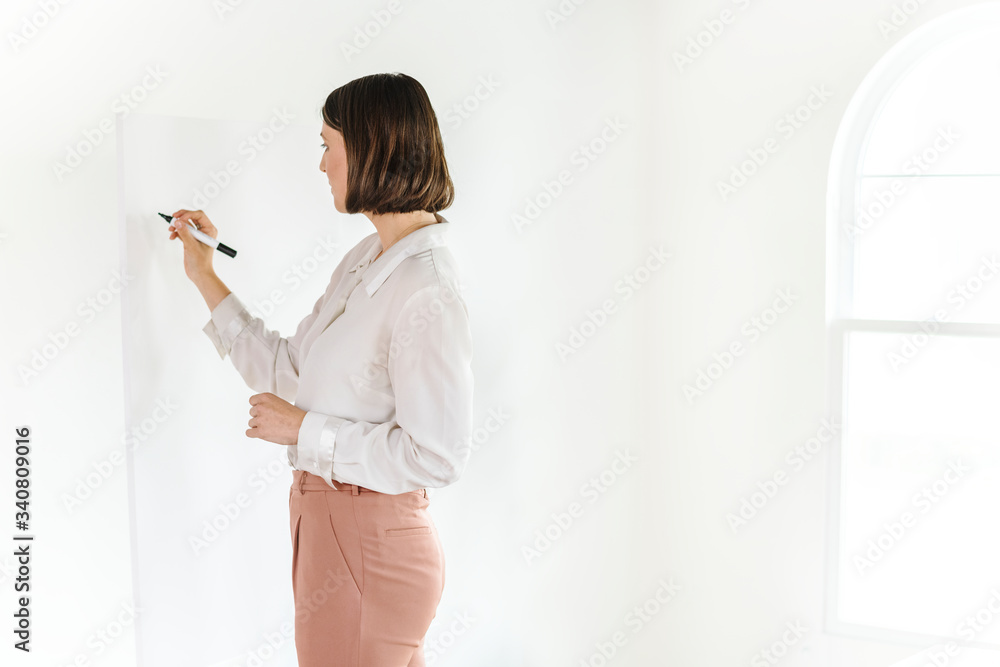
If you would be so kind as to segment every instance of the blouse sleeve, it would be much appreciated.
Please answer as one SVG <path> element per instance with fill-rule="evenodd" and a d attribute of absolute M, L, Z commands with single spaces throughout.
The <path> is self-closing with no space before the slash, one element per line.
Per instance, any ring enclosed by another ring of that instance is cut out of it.
<path fill-rule="evenodd" d="M 448 486 L 460 477 L 469 459 L 473 416 L 472 338 L 466 305 L 457 292 L 448 286 L 432 285 L 419 290 L 408 299 L 396 321 L 392 333 L 387 369 L 395 398 L 395 418 L 385 423 L 349 420 L 338 416 L 312 411 L 306 413 L 298 433 L 298 467 L 332 482 L 333 477 L 389 494 L 397 494 L 421 488 Z"/>
<path fill-rule="evenodd" d="M 212 310 L 210 320 L 202 329 L 213 342 L 222 360 L 228 354 L 232 362 L 248 386 L 258 392 L 270 392 L 289 402 L 294 402 L 298 388 L 299 344 L 319 312 L 329 291 L 318 298 L 311 313 L 300 322 L 294 335 L 288 338 L 281 337 L 279 333 L 266 328 L 262 319 L 251 316 L 248 310 L 232 291 Z"/>

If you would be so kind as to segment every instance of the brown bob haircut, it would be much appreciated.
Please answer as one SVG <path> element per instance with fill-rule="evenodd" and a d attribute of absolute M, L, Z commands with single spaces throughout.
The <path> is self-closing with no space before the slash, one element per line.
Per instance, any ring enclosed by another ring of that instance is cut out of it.
<path fill-rule="evenodd" d="M 454 186 L 449 174 L 437 118 L 425 89 L 418 81 L 399 72 L 373 74 L 355 79 L 333 90 L 327 98 L 322 110 L 323 122 L 343 135 L 348 171 L 344 206 L 348 213 L 371 212 L 375 214 L 404 213 L 423 210 L 434 213 L 450 206 L 454 199 Z"/>

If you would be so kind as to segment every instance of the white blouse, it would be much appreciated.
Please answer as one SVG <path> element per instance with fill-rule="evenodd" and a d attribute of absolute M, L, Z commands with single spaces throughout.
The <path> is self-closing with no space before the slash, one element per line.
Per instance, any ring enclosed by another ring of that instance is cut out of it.
<path fill-rule="evenodd" d="M 376 231 L 348 251 L 334 271 L 327 289 L 289 339 L 267 329 L 260 318 L 253 317 L 233 292 L 227 295 L 213 310 L 204 330 L 224 360 L 226 353 L 248 386 L 259 393 L 270 392 L 307 411 L 298 433 L 297 445 L 287 446 L 289 465 L 332 481 L 351 483 L 392 495 L 424 488 L 448 486 L 458 480 L 469 460 L 473 413 L 472 339 L 467 307 L 460 293 L 460 279 L 454 257 L 445 244 L 450 221 L 435 213 L 439 221 L 406 234 L 373 261 L 383 246 Z"/>

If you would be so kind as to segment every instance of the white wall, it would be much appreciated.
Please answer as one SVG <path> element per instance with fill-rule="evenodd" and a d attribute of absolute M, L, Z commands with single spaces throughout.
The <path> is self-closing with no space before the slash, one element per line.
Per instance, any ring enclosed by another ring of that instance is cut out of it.
<path fill-rule="evenodd" d="M 808 463 L 748 525 L 734 534 L 724 516 L 783 464 L 785 453 L 817 432 L 825 411 L 824 262 L 826 176 L 832 143 L 843 110 L 865 73 L 899 38 L 941 13 L 973 3 L 941 0 L 923 5 L 893 34 L 881 36 L 877 22 L 891 18 L 894 2 L 585 2 L 553 28 L 545 15 L 568 2 L 481 4 L 399 0 L 398 12 L 362 52 L 347 59 L 340 46 L 389 2 L 337 5 L 245 2 L 219 15 L 220 3 L 67 3 L 17 48 L 11 41 L 40 10 L 37 2 L 8 2 L 1 20 L 8 36 L 0 63 L 4 88 L 0 277 L 5 281 L 3 342 L 9 353 L 3 395 L 5 433 L 25 424 L 33 429 L 34 659 L 45 664 L 133 664 L 128 478 L 121 464 L 71 513 L 63 501 L 96 466 L 125 452 L 121 304 L 111 279 L 120 262 L 114 134 L 101 132 L 150 68 L 162 72 L 135 106 L 143 113 L 258 122 L 282 107 L 319 130 L 321 104 L 331 89 L 366 73 L 403 70 L 424 83 L 438 112 L 459 197 L 445 215 L 461 228 L 455 251 L 466 273 L 476 338 L 477 422 L 484 425 L 492 408 L 510 415 L 475 454 L 462 481 L 436 495 L 432 509 L 445 543 L 449 585 L 428 639 L 443 638 L 456 614 L 475 619 L 436 664 L 528 665 L 581 664 L 620 630 L 627 639 L 611 664 L 746 664 L 796 620 L 808 630 L 781 664 L 888 666 L 914 649 L 824 635 L 822 628 L 827 481 L 825 458 Z M 690 404 L 681 389 L 742 334 L 741 324 L 769 307 L 779 289 L 790 289 L 798 298 L 704 395 Z M 772 135 L 781 146 L 750 181 L 724 202 L 715 184 Z M 584 512 L 537 560 L 527 564 L 520 548 L 576 500 Z M 733 19 L 695 61 L 679 72 L 672 55 L 726 7 Z M 609 298 L 618 306 L 577 353 L 562 361 L 555 347 Z M 519 232 L 510 219 L 566 169 L 572 179 L 533 223 Z M 778 133 L 774 123 L 806 101 L 814 85 L 832 95 L 791 138 Z M 660 245 L 672 255 L 630 299 L 614 288 Z M 592 504 L 580 488 L 627 450 L 638 459 Z M 638 633 L 628 611 L 655 595 L 661 578 L 682 587 Z M 34 378 L 22 382 L 18 369 L 73 322 L 79 326 Z M 573 153 L 617 119 L 622 130 L 584 171 Z M 69 148 L 101 137 L 91 154 L 61 178 L 54 172 Z M 367 219 L 337 215 L 330 202 L 328 225 L 348 235 L 366 231 Z M 459 125 L 447 110 L 478 92 L 482 100 Z M 180 345 L 208 346 L 199 316 Z M 106 648 L 91 637 L 103 629 L 118 635 L 118 621 L 127 626 Z M 213 165 L 194 162 L 190 180 L 202 184 Z M 2 457 L 4 488 L 13 488 L 12 456 Z M 11 586 L 12 549 L 4 549 L 2 579 Z M 92 319 L 79 304 L 110 297 Z M 166 271 L 182 274 L 180 246 Z M 319 171 L 302 192 L 324 188 Z M 182 283 L 194 305 L 202 299 L 191 285 Z M 261 618 L 260 643 L 273 624 Z M 246 231 L 268 220 L 239 221 Z"/>

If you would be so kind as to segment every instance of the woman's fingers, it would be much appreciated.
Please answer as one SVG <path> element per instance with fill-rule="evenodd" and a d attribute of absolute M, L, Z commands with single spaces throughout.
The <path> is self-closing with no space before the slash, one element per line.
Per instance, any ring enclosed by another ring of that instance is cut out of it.
<path fill-rule="evenodd" d="M 215 229 L 203 211 L 195 210 L 179 209 L 172 214 L 173 219 L 169 227 L 169 240 L 180 238 L 183 244 L 184 256 L 184 269 L 187 276 L 193 280 L 211 270 L 213 257 L 212 248 L 202 243 L 195 238 L 194 233 L 197 229 L 215 238 Z"/>
<path fill-rule="evenodd" d="M 180 209 L 173 214 L 173 217 L 186 221 L 190 221 L 194 224 L 196 228 L 214 238 L 217 238 L 217 231 L 206 214 L 200 210 L 192 210 Z"/>
<path fill-rule="evenodd" d="M 194 222 L 198 222 L 203 218 L 207 218 L 201 210 L 192 210 L 180 209 L 173 214 L 174 218 L 185 220 L 190 220 Z"/>

